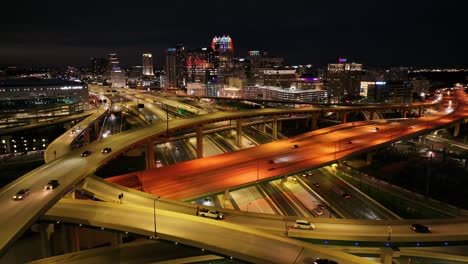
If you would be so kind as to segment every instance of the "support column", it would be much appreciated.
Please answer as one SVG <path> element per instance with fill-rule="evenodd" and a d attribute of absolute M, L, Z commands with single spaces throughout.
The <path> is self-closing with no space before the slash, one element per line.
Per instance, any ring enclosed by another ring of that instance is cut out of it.
<path fill-rule="evenodd" d="M 452 136 L 457 137 L 459 135 L 460 129 L 460 123 L 456 123 L 454 126 L 455 130 L 454 128 L 454 135 Z"/>
<path fill-rule="evenodd" d="M 236 136 L 237 134 L 236 140 L 236 144 L 239 149 L 242 149 L 242 135 L 243 137 L 242 126 L 243 120 L 241 119 L 237 119 L 236 122 L 237 123 L 236 130 Z"/>
<path fill-rule="evenodd" d="M 71 227 L 64 225 L 62 225 L 61 232 L 61 237 L 64 254 L 69 253 L 76 251 L 77 251 L 77 236 L 76 232 L 75 227 Z"/>
<path fill-rule="evenodd" d="M 404 110 L 402 112 L 402 118 L 406 118 L 407 116 L 407 112 L 408 111 Z"/>
<path fill-rule="evenodd" d="M 311 130 L 316 130 L 317 128 L 317 121 L 318 117 L 315 115 L 313 115 L 312 118 L 311 123 L 312 121 L 311 126 Z"/>
<path fill-rule="evenodd" d="M 203 127 L 201 126 L 197 126 L 196 130 L 196 134 L 197 152 L 197 158 L 203 158 Z"/>
<path fill-rule="evenodd" d="M 83 138 L 84 136 L 84 143 L 85 145 L 90 143 L 90 131 L 88 127 L 84 133 Z"/>
<path fill-rule="evenodd" d="M 154 144 L 152 143 L 150 143 L 146 145 L 146 170 L 150 170 L 156 167 L 155 165 L 154 148 Z"/>
<path fill-rule="evenodd" d="M 225 189 L 223 198 L 225 199 L 223 200 L 229 200 L 230 198 L 230 193 L 229 189 Z"/>
<path fill-rule="evenodd" d="M 386 247 L 388 248 L 383 248 L 381 252 L 381 263 L 384 264 L 392 264 L 393 256 L 393 252 L 392 248 Z"/>
<path fill-rule="evenodd" d="M 278 137 L 278 118 L 276 115 L 273 117 L 272 128 L 272 136 L 274 140 L 275 138 L 275 141 Z"/>
<path fill-rule="evenodd" d="M 116 246 L 122 244 L 123 238 L 122 239 L 122 234 L 120 233 L 115 232 L 113 233 L 112 234 L 111 246 Z"/>
<path fill-rule="evenodd" d="M 264 122 L 262 125 L 262 129 L 263 133 L 266 133 L 267 129 L 266 131 L 266 125 Z"/>
<path fill-rule="evenodd" d="M 50 257 L 52 254 L 51 243 L 49 229 L 49 224 L 41 223 L 40 225 L 39 223 L 39 228 L 41 240 L 41 247 L 42 257 L 45 258 Z"/>
<path fill-rule="evenodd" d="M 422 107 L 420 107 L 419 110 L 419 116 L 420 118 L 423 114 L 423 112 L 424 108 Z"/>
<path fill-rule="evenodd" d="M 376 154 L 374 153 L 367 153 L 366 158 L 366 164 L 368 165 L 372 164 L 373 158 L 373 156 Z"/>
<path fill-rule="evenodd" d="M 342 121 L 341 119 L 343 125 L 344 124 L 347 122 L 347 116 L 348 112 L 343 112 L 342 115 Z"/>
<path fill-rule="evenodd" d="M 95 132 L 96 139 L 97 138 L 99 138 L 99 134 L 100 132 L 99 127 L 99 123 L 97 119 L 93 124 Z"/>
<path fill-rule="evenodd" d="M 375 112 L 374 111 L 370 111 L 369 113 L 370 115 L 369 116 L 369 120 L 373 120 L 373 119 Z"/>

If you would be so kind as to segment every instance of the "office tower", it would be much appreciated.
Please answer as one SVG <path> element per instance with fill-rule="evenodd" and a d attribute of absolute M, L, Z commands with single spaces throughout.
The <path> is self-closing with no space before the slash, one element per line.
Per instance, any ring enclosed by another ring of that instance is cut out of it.
<path fill-rule="evenodd" d="M 327 90 L 330 102 L 338 102 L 345 98 L 350 99 L 354 99 L 359 98 L 360 94 L 360 84 L 362 72 L 362 64 L 352 63 L 347 63 L 345 59 L 340 58 L 340 63 L 334 64 L 328 64 L 327 79 Z"/>
<path fill-rule="evenodd" d="M 177 84 L 177 80 L 176 61 L 176 48 L 168 48 L 166 52 L 166 60 L 165 65 L 166 75 L 165 88 L 175 88 Z"/>
<path fill-rule="evenodd" d="M 142 62 L 143 70 L 143 75 L 148 76 L 154 76 L 153 65 L 152 54 L 150 53 L 145 53 L 147 54 L 143 54 L 143 64 Z"/>
<path fill-rule="evenodd" d="M 176 87 L 180 88 L 184 88 L 186 87 L 187 79 L 187 49 L 181 44 L 180 44 L 176 46 L 176 51 L 175 49 L 176 55 L 176 83 Z"/>
<path fill-rule="evenodd" d="M 126 85 L 126 79 L 125 72 L 121 69 L 119 65 L 119 61 L 116 53 L 110 53 L 108 59 L 108 80 L 106 81 L 110 82 L 112 87 L 121 88 L 125 87 Z"/>
<path fill-rule="evenodd" d="M 215 36 L 212 40 L 211 45 L 211 47 L 214 52 L 215 60 L 214 62 L 216 67 L 222 72 L 227 71 L 233 66 L 232 57 L 234 52 L 232 39 L 228 36 L 224 36 L 220 37 Z"/>

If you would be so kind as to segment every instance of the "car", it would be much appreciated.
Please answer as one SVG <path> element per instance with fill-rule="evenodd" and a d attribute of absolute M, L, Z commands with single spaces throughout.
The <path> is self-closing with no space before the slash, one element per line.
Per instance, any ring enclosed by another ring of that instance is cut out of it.
<path fill-rule="evenodd" d="M 199 216 L 213 218 L 219 220 L 223 219 L 223 214 L 221 212 L 207 209 L 205 208 L 203 208 L 199 210 Z"/>
<path fill-rule="evenodd" d="M 101 152 L 104 154 L 110 153 L 112 150 L 113 149 L 109 147 L 105 147 Z"/>
<path fill-rule="evenodd" d="M 321 210 L 324 210 L 326 208 L 325 205 L 321 204 L 318 204 L 317 207 L 318 208 Z"/>
<path fill-rule="evenodd" d="M 178 146 L 175 147 L 176 150 L 180 150 L 180 147 Z"/>
<path fill-rule="evenodd" d="M 302 174 L 303 177 L 307 177 L 309 175 L 305 173 Z"/>
<path fill-rule="evenodd" d="M 352 144 L 352 141 L 347 141 L 346 144 Z"/>
<path fill-rule="evenodd" d="M 338 264 L 338 262 L 332 260 L 326 259 L 321 259 L 319 258 L 317 259 L 312 263 L 317 264 Z"/>
<path fill-rule="evenodd" d="M 412 224 L 411 227 L 411 229 L 415 231 L 417 233 L 430 233 L 431 231 L 429 227 L 419 224 Z"/>
<path fill-rule="evenodd" d="M 293 148 L 297 149 L 298 147 L 299 149 L 299 145 L 295 144 L 294 146 L 293 144 Z"/>
<path fill-rule="evenodd" d="M 379 128 L 377 127 L 374 128 L 375 131 L 379 131 Z"/>
<path fill-rule="evenodd" d="M 268 164 L 274 164 L 276 162 L 274 160 L 270 160 L 269 159 Z"/>
<path fill-rule="evenodd" d="M 88 150 L 84 151 L 81 155 L 81 157 L 86 157 L 92 154 L 92 152 Z"/>
<path fill-rule="evenodd" d="M 345 192 L 345 193 L 342 194 L 342 198 L 343 197 L 346 199 L 350 199 L 351 198 L 351 194 L 350 196 L 349 194 Z"/>
<path fill-rule="evenodd" d="M 307 229 L 311 230 L 315 229 L 315 225 L 306 220 L 296 220 L 295 224 L 294 225 L 295 228 L 303 229 Z"/>
<path fill-rule="evenodd" d="M 161 160 L 159 160 L 155 161 L 159 164 L 161 163 Z"/>
<path fill-rule="evenodd" d="M 76 135 L 76 132 L 73 128 L 73 131 L 72 129 L 70 133 L 74 135 L 75 133 Z"/>
<path fill-rule="evenodd" d="M 320 186 L 319 182 L 316 181 L 312 184 L 317 188 L 321 187 Z"/>
<path fill-rule="evenodd" d="M 45 185 L 44 189 L 48 190 L 52 190 L 56 188 L 59 184 L 58 180 L 51 180 Z"/>
<path fill-rule="evenodd" d="M 24 189 L 22 189 L 17 192 L 13 197 L 14 200 L 22 200 L 27 196 L 30 194 L 30 189 L 26 188 Z"/>
<path fill-rule="evenodd" d="M 314 213 L 316 213 L 318 216 L 323 215 L 323 211 L 318 207 L 313 209 Z"/>

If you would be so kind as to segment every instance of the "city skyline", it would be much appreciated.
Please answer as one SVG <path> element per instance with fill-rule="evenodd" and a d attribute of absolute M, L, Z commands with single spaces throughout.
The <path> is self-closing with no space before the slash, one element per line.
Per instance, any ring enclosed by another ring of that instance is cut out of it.
<path fill-rule="evenodd" d="M 443 4 L 433 1 L 377 3 L 370 1 L 332 3 L 296 1 L 286 3 L 277 1 L 249 3 L 242 1 L 228 7 L 221 3 L 208 5 L 203 2 L 185 3 L 183 7 L 177 7 L 167 3 L 147 3 L 143 5 L 109 6 L 104 3 L 81 3 L 68 8 L 55 1 L 46 5 L 32 3 L 23 7 L 13 3 L 3 4 L 10 11 L 0 19 L 5 26 L 0 31 L 4 39 L 0 45 L 0 65 L 89 65 L 89 57 L 103 57 L 109 53 L 118 52 L 123 65 L 141 64 L 141 53 L 153 53 L 155 68 L 164 65 L 164 50 L 181 43 L 191 48 L 209 46 L 213 36 L 226 34 L 232 37 L 235 49 L 235 56 L 245 57 L 248 50 L 266 50 L 275 56 L 284 57 L 286 64 L 305 64 L 324 65 L 343 57 L 368 65 L 388 65 L 462 67 L 467 65 L 464 50 L 465 35 L 460 34 L 466 26 L 462 13 L 466 4 L 459 1 L 450 1 Z"/>

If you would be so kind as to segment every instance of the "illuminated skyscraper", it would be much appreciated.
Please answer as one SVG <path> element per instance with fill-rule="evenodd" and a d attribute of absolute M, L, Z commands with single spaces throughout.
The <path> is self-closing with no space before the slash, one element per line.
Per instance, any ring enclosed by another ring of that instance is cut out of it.
<path fill-rule="evenodd" d="M 176 63 L 176 49 L 174 48 L 168 48 L 166 52 L 166 64 L 165 62 L 166 79 L 165 88 L 172 88 L 176 87 L 177 81 L 176 76 L 177 78 Z"/>
<path fill-rule="evenodd" d="M 145 53 L 147 54 L 143 54 L 143 75 L 148 76 L 154 76 L 153 65 L 152 54 L 150 53 Z"/>
<path fill-rule="evenodd" d="M 327 81 L 327 89 L 330 102 L 338 102 L 342 99 L 346 98 L 353 99 L 360 97 L 360 86 L 362 71 L 362 64 L 352 63 L 346 63 L 346 59 L 340 58 L 340 63 L 334 64 L 328 64 Z"/>
<path fill-rule="evenodd" d="M 121 69 L 119 65 L 119 61 L 116 53 L 110 53 L 108 59 L 108 77 L 107 81 L 111 83 L 113 88 L 114 87 L 122 88 L 126 86 L 126 81 L 125 72 Z"/>

